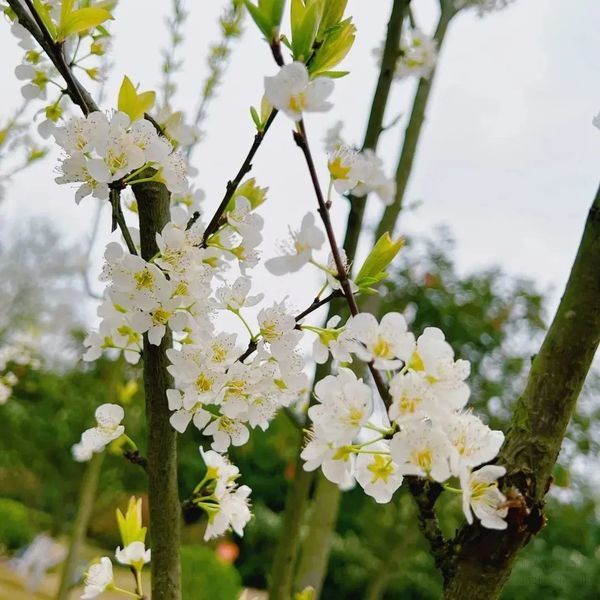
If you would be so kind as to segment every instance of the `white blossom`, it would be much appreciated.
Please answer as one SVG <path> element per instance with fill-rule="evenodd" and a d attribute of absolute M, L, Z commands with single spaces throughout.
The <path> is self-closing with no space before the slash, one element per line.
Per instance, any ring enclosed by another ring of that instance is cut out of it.
<path fill-rule="evenodd" d="M 385 315 L 380 322 L 370 313 L 361 313 L 349 319 L 346 326 L 352 350 L 360 359 L 368 362 L 373 361 L 373 366 L 377 369 L 389 370 L 397 368 L 408 361 L 413 354 L 415 343 L 413 334 L 407 331 L 406 321 L 401 314 L 392 312 Z"/>
<path fill-rule="evenodd" d="M 315 387 L 315 396 L 319 403 L 308 409 L 308 414 L 314 424 L 319 436 L 337 445 L 350 444 L 371 416 L 373 409 L 373 402 L 371 389 L 349 369 L 340 368 L 338 376 L 330 375 L 319 381 Z"/>
<path fill-rule="evenodd" d="M 95 598 L 101 594 L 113 584 L 113 576 L 112 563 L 108 557 L 102 557 L 98 563 L 91 565 L 85 575 L 84 584 L 84 591 L 80 598 L 83 600 L 87 600 Z"/>
<path fill-rule="evenodd" d="M 488 465 L 472 472 L 466 468 L 460 475 L 461 487 L 463 491 L 463 511 L 469 524 L 473 524 L 473 512 L 484 528 L 501 530 L 506 529 L 507 525 L 505 518 L 508 512 L 508 508 L 501 505 L 507 500 L 498 488 L 497 479 L 505 475 L 506 468 L 495 465 Z"/>
<path fill-rule="evenodd" d="M 151 559 L 151 549 L 146 549 L 144 543 L 139 541 L 132 542 L 122 549 L 119 547 L 116 549 L 115 556 L 119 563 L 125 565 L 129 565 L 138 570 L 142 569 L 143 565 L 149 563 Z"/>
<path fill-rule="evenodd" d="M 321 248 L 325 240 L 324 234 L 315 224 L 315 218 L 313 213 L 307 213 L 302 220 L 300 229 L 297 231 L 290 230 L 290 240 L 281 243 L 280 246 L 282 252 L 281 256 L 272 258 L 265 261 L 265 266 L 273 275 L 281 275 L 296 272 L 311 260 L 313 251 Z"/>
<path fill-rule="evenodd" d="M 414 475 L 426 477 L 430 477 L 436 481 L 441 482 L 445 481 L 451 476 L 449 461 L 452 449 L 450 443 L 442 430 L 425 422 L 415 422 L 407 425 L 399 432 L 394 435 L 390 443 L 390 449 L 393 459 L 399 466 L 400 472 L 404 475 Z"/>
<path fill-rule="evenodd" d="M 386 503 L 390 501 L 395 491 L 401 486 L 403 478 L 398 465 L 389 453 L 389 443 L 384 440 L 365 446 L 364 452 L 357 455 L 355 463 L 355 475 L 356 479 L 366 493 L 371 496 L 379 503 Z"/>
<path fill-rule="evenodd" d="M 273 107 L 284 112 L 295 121 L 301 120 L 303 112 L 324 112 L 331 108 L 332 104 L 326 101 L 332 92 L 334 86 L 331 78 L 319 77 L 310 82 L 308 70 L 303 63 L 294 62 L 282 67 L 276 76 L 265 77 L 264 81 L 266 98 Z"/>

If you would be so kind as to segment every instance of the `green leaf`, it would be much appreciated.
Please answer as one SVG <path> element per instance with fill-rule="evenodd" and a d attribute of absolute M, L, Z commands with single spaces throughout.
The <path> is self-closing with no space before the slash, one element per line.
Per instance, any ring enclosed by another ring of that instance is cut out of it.
<path fill-rule="evenodd" d="M 351 72 L 349 71 L 321 71 L 317 73 L 312 75 L 317 75 L 320 77 L 327 77 L 333 79 L 337 79 L 342 78 L 346 76 Z"/>
<path fill-rule="evenodd" d="M 251 116 L 255 125 L 256 125 L 257 130 L 260 131 L 262 130 L 262 124 L 259 116 L 257 110 L 252 106 L 251 105 L 250 110 Z"/>
<path fill-rule="evenodd" d="M 348 0 L 328 0 L 325 3 L 323 15 L 317 36 L 317 40 L 322 40 L 328 30 L 340 22 L 347 5 Z"/>
<path fill-rule="evenodd" d="M 346 56 L 352 47 L 354 43 L 356 35 L 356 28 L 350 18 L 335 26 L 326 36 L 323 42 L 317 51 L 309 66 L 309 70 L 313 76 L 329 71 L 339 64 Z"/>
<path fill-rule="evenodd" d="M 305 63 L 311 55 L 313 46 L 323 13 L 324 8 L 324 4 L 322 0 L 308 0 L 306 5 L 300 0 L 292 0 L 291 11 L 292 47 L 294 59 Z"/>
<path fill-rule="evenodd" d="M 94 28 L 106 21 L 113 19 L 111 13 L 106 9 L 94 7 L 89 7 L 76 10 L 68 14 L 64 20 L 60 25 L 57 40 L 61 41 L 72 35 Z"/>
<path fill-rule="evenodd" d="M 138 94 L 135 87 L 129 78 L 125 76 L 121 85 L 118 98 L 118 110 L 125 113 L 134 121 L 140 118 L 151 109 L 154 104 L 156 95 L 154 91 L 148 91 Z"/>
<path fill-rule="evenodd" d="M 57 37 L 57 30 L 55 25 L 52 19 L 49 11 L 47 5 L 40 0 L 33 0 L 34 6 L 39 16 L 53 38 L 56 39 Z"/>
<path fill-rule="evenodd" d="M 72 11 L 74 0 L 62 0 L 61 5 L 60 22 L 63 23 L 65 19 Z"/>
<path fill-rule="evenodd" d="M 405 243 L 403 238 L 393 241 L 387 231 L 379 239 L 365 260 L 356 278 L 355 282 L 359 287 L 370 286 L 384 279 L 387 275 L 385 269 L 396 256 Z"/>
<path fill-rule="evenodd" d="M 272 35 L 272 30 L 270 18 L 261 11 L 260 8 L 253 4 L 248 0 L 244 0 L 244 4 L 251 16 L 257 26 L 270 43 Z"/>

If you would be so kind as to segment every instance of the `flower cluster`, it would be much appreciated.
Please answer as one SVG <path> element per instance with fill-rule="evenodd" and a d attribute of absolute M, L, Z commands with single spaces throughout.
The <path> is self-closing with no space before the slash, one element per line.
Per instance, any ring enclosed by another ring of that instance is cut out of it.
<path fill-rule="evenodd" d="M 203 479 L 196 487 L 194 491 L 194 503 L 205 510 L 208 516 L 208 524 L 205 532 L 204 539 L 209 540 L 220 536 L 231 529 L 241 536 L 245 526 L 251 518 L 248 499 L 251 489 L 247 486 L 238 486 L 236 482 L 240 474 L 238 468 L 230 462 L 228 458 L 212 450 L 206 452 L 199 448 L 207 470 Z"/>
<path fill-rule="evenodd" d="M 75 195 L 76 203 L 89 194 L 100 199 L 107 199 L 109 195 L 109 184 L 119 181 L 132 185 L 150 179 L 163 182 L 172 193 L 184 194 L 189 190 L 185 157 L 175 150 L 167 139 L 159 135 L 152 123 L 144 119 L 137 120 L 132 123 L 126 114 L 117 111 L 108 116 L 101 112 L 94 112 L 85 117 L 73 117 L 63 126 L 54 128 L 53 136 L 66 155 L 60 166 L 60 176 L 55 179 L 60 184 L 81 183 Z"/>
<path fill-rule="evenodd" d="M 388 312 L 379 323 L 371 314 L 363 313 L 353 317 L 332 336 L 338 357 L 342 348 L 346 359 L 351 354 L 388 374 L 390 402 L 383 424 L 375 409 L 371 388 L 345 367 L 318 382 L 315 388 L 316 404 L 308 409 L 313 427 L 302 455 L 306 471 L 321 467 L 326 477 L 343 488 L 351 487 L 355 480 L 378 502 L 388 502 L 407 476 L 420 476 L 445 484 L 452 476 L 461 482 L 465 517 L 471 523 L 475 514 L 486 528 L 505 529 L 507 509 L 502 506 L 505 499 L 497 487 L 497 479 L 504 474 L 504 467 L 488 466 L 473 470 L 495 458 L 504 439 L 502 432 L 492 430 L 465 408 L 470 394 L 466 381 L 471 367 L 467 361 L 454 359 L 454 352 L 438 328 L 426 328 L 418 339 L 409 331 L 402 314 Z"/>
<path fill-rule="evenodd" d="M 437 44 L 435 40 L 417 28 L 405 28 L 402 33 L 400 41 L 400 55 L 395 65 L 394 78 L 399 80 L 411 77 L 428 79 L 430 76 L 436 64 L 438 52 Z M 374 56 L 380 61 L 383 53 L 382 48 L 378 48 L 373 51 Z"/>
<path fill-rule="evenodd" d="M 107 590 L 113 590 L 120 593 L 142 597 L 142 591 L 141 574 L 145 564 L 149 563 L 151 559 L 151 550 L 145 547 L 146 528 L 142 526 L 142 509 L 141 500 L 131 496 L 125 515 L 117 508 L 116 515 L 123 547 L 116 547 L 115 556 L 118 563 L 129 567 L 134 575 L 137 595 L 117 587 L 114 580 L 112 560 L 106 555 L 88 568 L 84 580 L 84 590 L 81 596 L 82 600 L 86 600 L 95 598 Z"/>
<path fill-rule="evenodd" d="M 383 161 L 371 150 L 365 150 L 361 152 L 357 152 L 343 145 L 339 145 L 329 154 L 328 167 L 332 183 L 336 191 L 341 194 L 350 193 L 360 198 L 372 192 L 376 193 L 386 206 L 393 202 L 396 190 L 394 179 L 387 178 L 383 170 Z"/>
<path fill-rule="evenodd" d="M 93 453 L 98 453 L 103 451 L 106 446 L 123 435 L 125 431 L 124 427 L 121 423 L 124 417 L 124 409 L 119 405 L 107 403 L 98 407 L 95 412 L 96 426 L 86 430 L 82 433 L 81 440 L 72 447 L 72 454 L 74 459 L 79 462 L 84 462 L 90 459 Z"/>
<path fill-rule="evenodd" d="M 216 461 L 215 452 L 226 453 L 230 445 L 238 446 L 247 442 L 252 428 L 266 429 L 278 409 L 289 405 L 303 393 L 307 385 L 303 356 L 297 350 L 303 334 L 285 301 L 260 307 L 256 326 L 251 326 L 244 315 L 247 308 L 258 306 L 263 294 L 253 295 L 247 271 L 258 263 L 257 247 L 262 239 L 263 220 L 255 210 L 265 199 L 265 191 L 249 179 L 241 185 L 228 206 L 216 231 L 208 236 L 201 220 L 197 220 L 189 227 L 190 213 L 181 206 L 171 207 L 171 220 L 156 238 L 159 252 L 149 261 L 128 252 L 117 242 L 107 245 L 101 279 L 108 283 L 98 312 L 101 319 L 98 332 L 89 333 L 85 341 L 87 349 L 83 359 L 94 360 L 105 350 L 120 350 L 129 363 L 138 362 L 146 334 L 149 344 L 160 345 L 168 329 L 173 333 L 174 344 L 166 350 L 175 386 L 167 392 L 172 427 L 182 434 L 191 424 L 211 438 L 212 451 L 206 455 L 208 461 Z M 242 509 L 250 489 L 223 484 L 216 486 L 210 501 L 199 504 L 209 515 L 211 535 L 218 535 L 229 522 L 239 534 L 250 514 Z M 248 332 L 249 340 L 241 346 L 237 334 L 216 330 L 215 321 L 219 313 L 228 313 L 238 319 Z M 86 448 L 97 452 L 87 438 L 101 435 L 83 435 L 76 452 L 83 454 Z M 229 279 L 227 272 L 233 263 L 239 267 L 240 275 Z M 324 237 L 313 225 L 312 235 Z"/>

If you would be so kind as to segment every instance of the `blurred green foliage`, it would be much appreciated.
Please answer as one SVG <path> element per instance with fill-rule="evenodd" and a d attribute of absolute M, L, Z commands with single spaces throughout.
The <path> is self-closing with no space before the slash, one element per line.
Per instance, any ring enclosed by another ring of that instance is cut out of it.
<path fill-rule="evenodd" d="M 450 236 L 440 230 L 432 240 L 411 240 L 399 255 L 385 285 L 381 311 L 403 311 L 417 335 L 428 325 L 442 328 L 458 355 L 472 362 L 472 404 L 495 427 L 506 427 L 511 407 L 522 388 L 530 362 L 543 335 L 546 301 L 530 281 L 509 277 L 497 268 L 464 274 L 456 268 Z M 54 533 L 68 532 L 75 512 L 78 489 L 84 466 L 73 461 L 69 450 L 85 428 L 92 426 L 95 407 L 107 401 L 125 405 L 127 432 L 145 454 L 144 398 L 135 384 L 140 371 L 121 362 L 102 359 L 90 365 L 80 363 L 67 370 L 23 371 L 10 400 L 0 408 L 0 495 L 49 515 L 44 524 L 29 516 L 25 522 L 21 505 L 6 519 L 0 502 L 0 542 L 5 521 L 17 523 L 17 541 L 10 541 L 11 549 L 21 545 L 40 529 L 49 527 Z M 600 585 L 600 528 L 595 493 L 581 476 L 587 462 L 597 458 L 600 443 L 597 394 L 600 378 L 593 372 L 564 445 L 554 484 L 558 486 L 548 507 L 549 526 L 525 549 L 507 586 L 504 598 L 524 600 L 549 596 L 559 599 L 595 599 Z M 382 598 L 427 599 L 439 598 L 440 580 L 416 525 L 413 501 L 403 489 L 389 505 L 379 505 L 357 489 L 344 493 L 323 598 L 372 599 Z M 186 598 L 234 598 L 241 584 L 265 589 L 273 550 L 280 531 L 280 517 L 299 442 L 299 432 L 285 413 L 280 413 L 267 432 L 254 432 L 248 444 L 232 451 L 231 456 L 242 472 L 241 483 L 251 486 L 254 515 L 243 538 L 231 537 L 241 551 L 234 567 L 219 562 L 210 546 L 199 544 L 182 549 Z M 144 496 L 146 483 L 142 469 L 125 461 L 117 452 L 107 452 L 89 533 L 110 550 L 118 541 L 113 510 L 132 494 Z M 191 426 L 179 439 L 181 498 L 187 497 L 204 472 L 198 449 L 203 436 Z M 450 536 L 463 520 L 457 497 L 440 497 L 439 512 L 444 532 Z M 186 528 L 186 539 L 195 542 L 201 538 L 201 529 Z"/>
<path fill-rule="evenodd" d="M 35 532 L 33 523 L 30 517 L 30 509 L 25 505 L 17 501 L 6 498 L 0 498 L 0 549 L 15 550 L 29 543 L 33 538 Z"/>
<path fill-rule="evenodd" d="M 233 566 L 218 559 L 210 548 L 203 546 L 182 546 L 181 551 L 182 581 L 182 594 L 183 600 L 232 600 L 237 599 L 242 590 L 241 577 Z"/>

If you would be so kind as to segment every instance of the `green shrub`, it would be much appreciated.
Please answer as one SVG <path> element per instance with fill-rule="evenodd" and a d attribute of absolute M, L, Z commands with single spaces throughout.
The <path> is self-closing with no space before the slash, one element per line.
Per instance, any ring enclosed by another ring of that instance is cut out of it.
<path fill-rule="evenodd" d="M 21 503 L 11 499 L 5 498 L 0 498 L 0 546 L 9 550 L 14 550 L 28 544 L 33 538 L 35 532 L 29 509 Z"/>
<path fill-rule="evenodd" d="M 232 565 L 221 562 L 215 555 L 213 550 L 204 546 L 182 546 L 181 551 L 182 575 L 182 592 L 183 600 L 236 600 L 242 591 L 240 575 Z"/>

